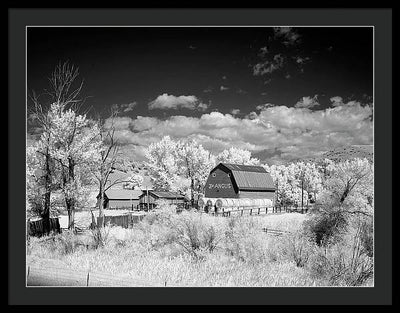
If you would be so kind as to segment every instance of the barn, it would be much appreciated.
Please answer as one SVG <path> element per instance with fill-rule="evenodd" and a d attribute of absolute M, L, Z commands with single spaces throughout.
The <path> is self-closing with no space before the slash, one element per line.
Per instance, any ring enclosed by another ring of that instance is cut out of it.
<path fill-rule="evenodd" d="M 257 199 L 269 199 L 274 202 L 276 189 L 271 176 L 262 166 L 239 165 L 237 164 L 219 163 L 210 173 L 205 186 L 205 198 Z"/>
<path fill-rule="evenodd" d="M 113 189 L 109 188 L 104 194 L 104 209 L 129 209 L 131 210 L 136 209 L 139 203 L 139 197 L 144 193 L 140 190 L 124 189 Z M 99 198 L 99 195 L 96 197 Z"/>
<path fill-rule="evenodd" d="M 151 190 L 151 191 L 144 192 L 140 195 L 139 200 L 139 208 L 147 210 L 148 209 L 152 209 L 156 206 L 156 202 L 159 200 L 164 200 L 170 204 L 175 204 L 179 206 L 184 206 L 187 201 L 187 199 L 183 196 L 177 193 L 166 191 L 155 191 Z"/>

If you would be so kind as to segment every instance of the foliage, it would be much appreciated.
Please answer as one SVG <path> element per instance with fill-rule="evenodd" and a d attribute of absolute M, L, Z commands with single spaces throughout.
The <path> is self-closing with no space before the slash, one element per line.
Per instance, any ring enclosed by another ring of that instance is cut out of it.
<path fill-rule="evenodd" d="M 284 238 L 285 242 L 283 245 L 285 247 L 286 251 L 285 251 L 289 258 L 295 262 L 296 266 L 301 267 L 306 266 L 311 256 L 314 252 L 315 247 L 313 242 L 308 239 L 302 231 L 298 231 L 288 235 Z"/>
<path fill-rule="evenodd" d="M 319 246 L 323 245 L 329 245 L 337 242 L 341 240 L 343 234 L 346 230 L 348 223 L 347 219 L 343 211 L 336 208 L 332 208 L 331 210 L 322 212 L 321 213 L 313 214 L 310 219 L 306 221 L 304 227 L 305 231 L 310 238 L 316 242 Z"/>
<path fill-rule="evenodd" d="M 231 256 L 240 261 L 244 262 L 257 263 L 262 261 L 267 258 L 268 246 L 265 233 L 261 231 L 262 227 L 259 221 L 255 218 L 241 217 L 231 217 L 228 224 L 229 226 L 225 233 L 225 243 L 226 251 L 230 257 Z"/>
<path fill-rule="evenodd" d="M 76 89 L 72 88 L 74 82 L 79 73 L 77 68 L 66 63 L 60 64 L 55 69 L 50 78 L 51 89 L 45 93 L 49 96 L 52 101 L 48 110 L 35 94 L 32 98 L 35 106 L 35 112 L 31 116 L 39 125 L 41 132 L 38 142 L 27 151 L 27 186 L 28 200 L 35 211 L 40 212 L 44 217 L 48 217 L 51 204 L 51 191 L 61 190 L 68 211 L 70 212 L 85 205 L 87 196 L 87 190 L 85 186 L 92 183 L 92 177 L 89 166 L 97 159 L 101 143 L 98 137 L 98 128 L 96 123 L 89 119 L 84 115 L 78 114 L 79 103 L 84 101 L 78 98 L 82 87 L 82 82 Z M 73 228 L 74 222 L 70 221 L 69 225 Z"/>
<path fill-rule="evenodd" d="M 330 285 L 347 286 L 360 286 L 372 278 L 374 270 L 373 259 L 362 247 L 362 243 L 358 234 L 353 232 L 346 234 L 346 238 L 339 243 L 332 245 L 329 249 L 319 248 L 313 256 L 309 266 L 311 274 L 317 276 L 322 277 L 328 281 Z"/>
<path fill-rule="evenodd" d="M 305 235 L 300 228 L 290 234 L 278 237 L 269 236 L 260 230 L 266 223 L 275 229 L 280 225 L 298 225 L 292 220 L 297 217 L 301 222 L 307 215 L 295 213 L 276 215 L 237 217 L 217 217 L 190 211 L 176 214 L 176 207 L 171 205 L 153 211 L 131 229 L 124 229 L 120 227 L 109 227 L 107 240 L 104 245 L 96 248 L 90 232 L 86 237 L 68 232 L 54 236 L 55 240 L 43 238 L 32 238 L 28 251 L 28 259 L 42 259 L 51 258 L 61 260 L 73 268 L 89 269 L 93 271 L 101 271 L 110 275 L 125 274 L 143 279 L 173 286 L 344 286 L 369 284 L 373 274 L 373 256 L 370 252 L 371 243 L 364 238 L 369 238 L 372 220 L 365 217 L 361 222 L 354 218 L 350 221 L 341 241 L 325 246 L 319 247 Z M 273 222 L 266 222 L 272 217 Z"/>
<path fill-rule="evenodd" d="M 337 163 L 332 163 L 326 168 L 329 172 L 329 178 L 325 181 L 324 186 L 325 191 L 322 202 L 327 203 L 333 203 L 342 207 L 344 207 L 351 211 L 358 211 L 371 214 L 373 203 L 373 164 L 367 159 L 361 159 L 358 158 Z"/>
<path fill-rule="evenodd" d="M 260 160 L 255 158 L 251 158 L 251 152 L 247 150 L 233 147 L 229 148 L 231 149 L 227 149 L 218 154 L 216 158 L 216 164 L 221 163 L 229 163 L 247 165 L 260 165 Z"/>
<path fill-rule="evenodd" d="M 212 155 L 199 144 L 195 141 L 174 141 L 169 136 L 165 136 L 161 141 L 150 145 L 146 151 L 147 164 L 155 188 L 161 190 L 167 190 L 177 192 L 184 195 L 193 200 L 197 195 L 203 191 L 206 180 L 211 169 L 215 164 Z"/>
<path fill-rule="evenodd" d="M 91 235 L 93 242 L 93 246 L 95 249 L 104 247 L 108 244 L 110 240 L 109 236 L 111 227 L 108 225 L 105 227 L 94 227 L 91 231 Z"/>

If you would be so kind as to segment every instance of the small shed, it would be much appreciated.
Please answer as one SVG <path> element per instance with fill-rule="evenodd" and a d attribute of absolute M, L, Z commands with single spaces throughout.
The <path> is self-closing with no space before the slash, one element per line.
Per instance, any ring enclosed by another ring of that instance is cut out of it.
<path fill-rule="evenodd" d="M 236 198 L 259 199 L 269 199 L 274 202 L 276 189 L 272 178 L 265 168 L 260 166 L 241 165 L 237 164 L 219 163 L 215 168 L 211 170 L 205 186 L 205 198 Z"/>
<path fill-rule="evenodd" d="M 109 188 L 104 194 L 104 208 L 107 209 L 131 209 L 129 210 L 137 209 L 139 202 L 139 198 L 142 193 L 144 193 L 140 190 L 124 189 L 113 189 Z M 99 198 L 99 195 L 96 197 Z"/>
<path fill-rule="evenodd" d="M 148 209 L 152 209 L 156 207 L 156 202 L 159 200 L 164 200 L 170 204 L 174 204 L 178 206 L 184 206 L 187 201 L 187 199 L 182 195 L 174 192 L 164 191 L 158 191 L 150 190 L 152 191 L 147 190 L 149 191 L 145 191 L 140 195 L 139 200 L 139 208 L 147 210 Z"/>

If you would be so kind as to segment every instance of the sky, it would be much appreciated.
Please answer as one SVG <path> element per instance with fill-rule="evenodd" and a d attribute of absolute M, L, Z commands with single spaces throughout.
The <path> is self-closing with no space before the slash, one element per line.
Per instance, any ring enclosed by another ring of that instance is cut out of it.
<path fill-rule="evenodd" d="M 195 139 L 214 154 L 231 147 L 247 149 L 265 163 L 280 163 L 303 157 L 317 156 L 328 150 L 349 145 L 373 145 L 373 27 L 283 27 L 31 27 L 27 31 L 27 89 L 39 93 L 49 87 L 47 78 L 59 62 L 68 61 L 79 68 L 80 79 L 84 79 L 83 96 L 87 97 L 84 110 L 90 116 L 107 113 L 111 106 L 119 106 L 121 113 L 116 122 L 117 136 L 127 158 L 143 162 L 145 147 L 167 135 L 175 139 Z M 28 122 L 28 134 L 35 134 L 35 128 Z"/>

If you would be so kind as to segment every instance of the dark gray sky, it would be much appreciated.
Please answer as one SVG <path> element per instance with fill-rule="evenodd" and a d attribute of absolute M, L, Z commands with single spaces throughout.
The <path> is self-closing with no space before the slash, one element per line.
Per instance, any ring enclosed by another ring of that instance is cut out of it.
<path fill-rule="evenodd" d="M 83 95 L 90 96 L 85 104 L 92 109 L 89 113 L 102 112 L 115 103 L 122 108 L 121 127 L 125 126 L 134 136 L 127 140 L 127 144 L 132 146 L 129 151 L 135 151 L 134 147 L 142 147 L 158 137 L 148 129 L 164 126 L 157 130 L 178 138 L 179 133 L 167 128 L 179 118 L 182 125 L 189 120 L 194 124 L 218 116 L 218 130 L 226 131 L 227 124 L 220 129 L 222 119 L 232 118 L 233 123 L 243 123 L 260 118 L 265 123 L 273 123 L 276 111 L 286 107 L 294 114 L 306 111 L 314 118 L 319 114 L 348 103 L 354 109 L 354 103 L 360 104 L 360 109 L 372 103 L 373 87 L 373 29 L 365 27 L 258 27 L 121 27 L 30 27 L 27 34 L 27 52 L 28 92 L 33 89 L 38 92 L 47 87 L 47 78 L 58 62 L 67 60 L 80 68 L 81 77 L 85 80 Z M 266 157 L 285 157 L 281 145 L 298 146 L 302 144 L 293 141 L 268 146 L 253 137 L 241 134 L 241 144 L 231 141 L 231 145 L 247 148 L 258 154 L 267 150 Z M 214 140 L 226 142 L 226 138 L 215 136 L 205 131 L 206 124 L 181 136 L 194 136 L 208 148 L 214 148 L 216 153 L 225 146 L 209 142 Z M 370 139 L 350 139 L 347 135 L 346 140 L 331 145 L 372 143 Z M 138 133 L 148 136 L 148 141 L 142 143 L 132 138 Z M 284 133 L 284 126 L 275 127 L 278 135 Z M 293 131 L 294 124 L 286 126 Z M 222 115 L 211 114 L 215 110 Z"/>

